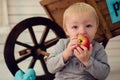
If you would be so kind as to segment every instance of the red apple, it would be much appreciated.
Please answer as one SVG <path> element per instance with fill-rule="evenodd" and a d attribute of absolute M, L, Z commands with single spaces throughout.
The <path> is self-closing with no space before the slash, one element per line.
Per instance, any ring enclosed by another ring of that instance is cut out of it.
<path fill-rule="evenodd" d="M 78 37 L 78 39 L 80 43 L 80 45 L 82 45 L 88 48 L 89 50 L 90 46 L 90 42 L 89 39 L 85 36 L 82 35 Z"/>

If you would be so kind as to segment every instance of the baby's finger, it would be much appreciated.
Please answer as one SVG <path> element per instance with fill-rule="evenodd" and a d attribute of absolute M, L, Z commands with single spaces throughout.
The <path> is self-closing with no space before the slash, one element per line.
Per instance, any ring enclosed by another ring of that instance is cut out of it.
<path fill-rule="evenodd" d="M 78 54 L 83 54 L 83 50 L 79 47 L 76 48 L 76 50 L 80 53 Z"/>
<path fill-rule="evenodd" d="M 82 45 L 79 46 L 85 51 L 88 51 L 88 48 Z"/>
<path fill-rule="evenodd" d="M 81 54 L 79 54 L 79 53 L 75 48 L 74 50 L 74 55 L 78 58 L 79 58 Z"/>
<path fill-rule="evenodd" d="M 77 39 L 77 37 L 73 36 L 69 39 L 74 40 L 72 39 Z"/>

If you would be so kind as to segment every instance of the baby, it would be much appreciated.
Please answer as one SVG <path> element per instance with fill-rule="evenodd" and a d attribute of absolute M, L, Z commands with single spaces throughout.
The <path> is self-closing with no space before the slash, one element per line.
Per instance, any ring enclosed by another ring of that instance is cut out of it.
<path fill-rule="evenodd" d="M 47 62 L 47 66 L 50 73 L 55 73 L 55 79 L 53 80 L 105 80 L 107 77 L 110 71 L 110 68 L 107 59 L 107 55 L 105 51 L 103 46 L 99 43 L 93 40 L 97 31 L 97 29 L 99 25 L 99 20 L 96 12 L 94 8 L 90 5 L 86 3 L 80 2 L 72 5 L 65 10 L 63 17 L 63 28 L 66 34 L 67 36 L 68 34 L 68 38 L 64 39 L 60 39 L 56 45 L 54 50 L 50 55 L 48 58 Z M 79 36 L 86 36 L 88 39 L 90 43 L 90 47 L 88 48 L 82 45 L 81 44 L 78 39 Z"/>

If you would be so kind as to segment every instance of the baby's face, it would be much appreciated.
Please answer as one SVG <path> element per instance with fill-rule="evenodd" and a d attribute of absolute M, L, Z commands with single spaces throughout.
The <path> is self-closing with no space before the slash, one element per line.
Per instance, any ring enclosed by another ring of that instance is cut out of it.
<path fill-rule="evenodd" d="M 65 30 L 67 35 L 71 38 L 72 37 L 78 37 L 79 35 L 83 35 L 88 37 L 90 41 L 90 42 L 94 39 L 97 29 L 98 26 L 95 15 L 90 13 L 84 13 L 80 14 L 76 13 L 78 14 L 73 13 L 73 14 L 66 17 L 66 30 Z"/>

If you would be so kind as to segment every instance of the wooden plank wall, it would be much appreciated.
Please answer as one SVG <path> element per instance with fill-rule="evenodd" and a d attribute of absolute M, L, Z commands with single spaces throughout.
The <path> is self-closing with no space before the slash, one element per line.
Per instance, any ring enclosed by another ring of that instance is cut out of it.
<path fill-rule="evenodd" d="M 8 3 L 8 11 L 9 21 L 10 27 L 12 27 L 18 23 L 19 22 L 27 18 L 36 16 L 40 16 L 47 17 L 47 16 L 43 8 L 43 6 L 42 8 L 39 2 L 42 0 L 6 0 L 8 1 L 7 5 Z"/>

